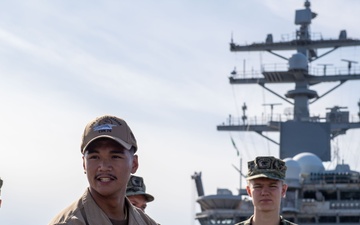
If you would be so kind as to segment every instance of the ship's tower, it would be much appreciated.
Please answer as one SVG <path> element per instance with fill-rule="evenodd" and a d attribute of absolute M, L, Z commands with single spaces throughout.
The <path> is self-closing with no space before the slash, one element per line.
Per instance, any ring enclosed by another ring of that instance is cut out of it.
<path fill-rule="evenodd" d="M 295 39 L 288 41 L 274 42 L 272 34 L 268 34 L 264 43 L 255 43 L 248 45 L 239 45 L 231 41 L 229 49 L 233 52 L 256 51 L 265 51 L 288 61 L 288 69 L 284 71 L 274 70 L 270 71 L 263 67 L 262 75 L 249 77 L 246 73 L 240 76 L 236 71 L 232 72 L 229 78 L 231 84 L 235 85 L 244 84 L 257 84 L 293 106 L 293 118 L 285 122 L 272 120 L 265 124 L 250 124 L 247 119 L 243 124 L 239 124 L 240 119 L 232 118 L 232 120 L 216 127 L 220 131 L 253 131 L 259 134 L 280 146 L 280 158 L 292 157 L 306 150 L 316 155 L 323 161 L 331 161 L 331 149 L 330 140 L 341 134 L 345 134 L 348 129 L 360 128 L 360 122 L 349 122 L 349 111 L 343 111 L 342 107 L 336 106 L 327 113 L 326 119 L 322 120 L 318 117 L 310 117 L 309 105 L 315 102 L 340 86 L 349 80 L 360 80 L 360 75 L 354 67 L 353 70 L 337 70 L 336 72 L 325 74 L 314 74 L 309 67 L 310 63 L 324 56 L 341 47 L 356 46 L 360 46 L 360 40 L 348 38 L 345 30 L 340 31 L 338 39 L 316 39 L 312 37 L 310 30 L 311 21 L 318 15 L 310 10 L 310 3 L 308 0 L 304 3 L 305 8 L 300 10 L 296 10 L 295 19 L 295 25 L 301 26 L 296 31 Z M 284 97 L 267 87 L 267 85 L 274 84 L 283 84 L 285 83 L 294 84 L 294 89 L 287 91 Z M 339 82 L 336 86 L 319 96 L 315 90 L 310 89 L 310 87 L 323 82 Z M 280 132 L 280 143 L 264 135 L 263 132 Z M 293 50 L 296 52 L 289 58 L 284 57 L 274 51 L 284 51 L 287 50 Z M 318 49 L 331 49 L 324 53 L 318 56 Z"/>

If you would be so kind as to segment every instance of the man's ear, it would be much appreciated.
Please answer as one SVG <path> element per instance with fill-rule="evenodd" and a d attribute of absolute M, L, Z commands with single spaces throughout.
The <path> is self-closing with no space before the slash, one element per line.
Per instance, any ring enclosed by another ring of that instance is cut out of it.
<path fill-rule="evenodd" d="M 133 175 L 137 170 L 139 165 L 138 160 L 138 155 L 133 155 L 132 163 L 132 167 L 131 172 Z"/>
<path fill-rule="evenodd" d="M 249 185 L 246 186 L 247 194 L 250 196 L 248 197 L 252 197 L 251 191 Z"/>
<path fill-rule="evenodd" d="M 283 184 L 282 187 L 282 197 L 285 198 L 286 197 L 286 193 L 288 186 L 287 184 Z"/>
<path fill-rule="evenodd" d="M 85 157 L 83 154 L 82 158 L 83 162 L 83 165 L 84 173 L 86 173 L 86 168 L 85 161 Z"/>

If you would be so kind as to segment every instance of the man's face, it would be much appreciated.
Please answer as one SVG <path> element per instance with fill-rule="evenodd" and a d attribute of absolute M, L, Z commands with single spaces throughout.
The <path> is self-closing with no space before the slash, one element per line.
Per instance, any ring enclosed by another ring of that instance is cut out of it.
<path fill-rule="evenodd" d="M 282 182 L 282 181 L 265 178 L 258 178 L 249 181 L 247 188 L 248 196 L 252 197 L 254 206 L 257 211 L 271 211 L 280 209 L 281 198 L 285 196 L 287 188 L 287 185 Z"/>
<path fill-rule="evenodd" d="M 133 155 L 132 151 L 126 150 L 118 143 L 110 139 L 102 138 L 91 143 L 85 152 L 83 159 L 83 166 L 88 178 L 90 189 L 90 191 L 94 197 L 118 197 L 125 196 L 126 186 L 131 173 L 135 173 L 138 166 L 138 160 L 137 155 Z"/>
<path fill-rule="evenodd" d="M 147 206 L 147 204 L 146 197 L 143 195 L 133 195 L 131 196 L 127 196 L 130 201 L 132 204 L 133 205 L 139 208 L 140 208 L 144 213 Z"/>

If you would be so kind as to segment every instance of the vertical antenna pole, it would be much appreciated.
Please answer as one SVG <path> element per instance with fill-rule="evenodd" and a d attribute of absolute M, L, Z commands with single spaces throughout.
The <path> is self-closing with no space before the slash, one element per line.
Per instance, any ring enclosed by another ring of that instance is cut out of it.
<path fill-rule="evenodd" d="M 242 184 L 242 159 L 240 154 L 240 174 L 239 175 L 240 181 L 239 194 L 241 194 Z"/>

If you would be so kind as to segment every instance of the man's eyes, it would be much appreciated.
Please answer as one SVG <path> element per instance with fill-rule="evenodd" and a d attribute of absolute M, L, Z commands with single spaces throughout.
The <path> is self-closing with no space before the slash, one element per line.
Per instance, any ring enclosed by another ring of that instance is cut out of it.
<path fill-rule="evenodd" d="M 268 186 L 271 188 L 275 188 L 279 187 L 275 184 L 273 185 Z M 257 185 L 252 187 L 256 188 L 255 189 L 261 188 L 264 186 L 259 186 Z"/>
<path fill-rule="evenodd" d="M 100 159 L 101 157 L 99 155 L 95 154 L 90 154 L 86 157 L 89 159 Z M 121 154 L 114 154 L 110 156 L 112 160 L 113 159 L 119 159 L 123 158 L 123 155 Z"/>

